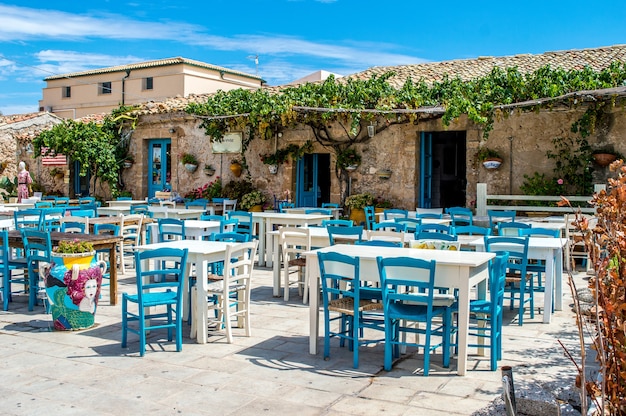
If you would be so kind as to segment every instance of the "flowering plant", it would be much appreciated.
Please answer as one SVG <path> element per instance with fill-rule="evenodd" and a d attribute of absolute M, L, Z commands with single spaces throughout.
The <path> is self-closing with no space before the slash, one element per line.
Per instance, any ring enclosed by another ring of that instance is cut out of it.
<path fill-rule="evenodd" d="M 372 194 L 365 192 L 367 193 L 355 194 L 350 196 L 346 198 L 345 202 L 345 206 L 354 209 L 362 209 L 373 204 L 374 198 Z"/>
<path fill-rule="evenodd" d="M 391 208 L 393 207 L 393 203 L 391 201 L 380 196 L 377 196 L 374 200 L 374 206 L 377 208 Z"/>
<path fill-rule="evenodd" d="M 221 179 L 218 175 L 213 181 L 209 182 L 198 188 L 192 190 L 183 196 L 189 199 L 198 199 L 203 198 L 210 199 L 222 196 L 222 184 Z"/>
<path fill-rule="evenodd" d="M 267 201 L 267 197 L 260 191 L 256 190 L 243 195 L 241 200 L 240 205 L 243 209 L 249 209 L 257 205 L 263 205 Z"/>
<path fill-rule="evenodd" d="M 58 246 L 54 247 L 53 252 L 58 253 L 68 254 L 85 253 L 89 253 L 94 251 L 93 244 L 89 242 L 81 241 L 78 238 L 73 240 L 65 240 L 59 241 Z"/>
<path fill-rule="evenodd" d="M 359 165 L 361 162 L 361 157 L 354 148 L 346 148 L 337 152 L 337 167 L 344 168 L 348 166 L 355 165 Z"/>
<path fill-rule="evenodd" d="M 269 165 L 279 165 L 285 163 L 287 163 L 288 159 L 288 153 L 286 153 L 282 150 L 279 149 L 274 153 L 259 154 L 262 163 Z"/>
<path fill-rule="evenodd" d="M 197 159 L 194 154 L 187 153 L 183 153 L 180 157 L 181 163 L 184 164 L 188 164 L 197 165 L 199 164 Z"/>

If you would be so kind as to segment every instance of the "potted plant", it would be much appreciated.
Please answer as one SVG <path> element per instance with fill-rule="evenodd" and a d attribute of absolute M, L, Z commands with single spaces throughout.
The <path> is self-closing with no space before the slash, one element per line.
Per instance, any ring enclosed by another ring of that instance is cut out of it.
<path fill-rule="evenodd" d="M 618 158 L 623 159 L 623 157 L 614 151 L 613 147 L 607 147 L 599 149 L 593 151 L 592 156 L 593 160 L 601 167 L 606 167 Z"/>
<path fill-rule="evenodd" d="M 361 157 L 354 148 L 350 147 L 345 149 L 339 150 L 337 152 L 337 166 L 342 169 L 349 171 L 354 171 L 360 165 L 361 161 Z"/>
<path fill-rule="evenodd" d="M 379 169 L 376 173 L 379 178 L 382 179 L 389 179 L 391 175 L 392 171 L 389 169 Z"/>
<path fill-rule="evenodd" d="M 131 168 L 134 162 L 134 157 L 131 155 L 127 155 L 123 161 L 123 163 L 122 163 L 124 168 Z"/>
<path fill-rule="evenodd" d="M 267 201 L 267 197 L 259 190 L 255 190 L 248 193 L 243 196 L 240 202 L 240 206 L 244 209 L 251 211 L 259 212 L 263 210 L 263 204 Z"/>
<path fill-rule="evenodd" d="M 215 173 L 215 168 L 210 164 L 205 164 L 204 169 L 205 174 L 208 176 L 213 176 Z"/>
<path fill-rule="evenodd" d="M 240 177 L 242 172 L 242 166 L 241 162 L 239 158 L 235 158 L 231 160 L 230 170 L 233 173 L 235 177 Z"/>
<path fill-rule="evenodd" d="M 360 224 L 361 222 L 365 222 L 365 216 L 364 207 L 373 205 L 374 199 L 373 195 L 367 192 L 364 193 L 356 194 L 350 196 L 346 198 L 345 203 L 346 207 L 350 208 L 350 214 L 349 218 L 356 224 Z"/>
<path fill-rule="evenodd" d="M 93 326 L 95 320 L 94 316 L 99 298 L 103 274 L 106 272 L 106 262 L 96 260 L 96 252 L 91 243 L 77 239 L 60 241 L 51 254 L 51 262 L 48 266 L 42 267 L 43 274 L 46 284 L 46 293 L 50 302 L 50 307 L 55 329 L 60 330 L 76 330 L 89 328 Z"/>
<path fill-rule="evenodd" d="M 502 159 L 498 152 L 485 146 L 481 146 L 476 155 L 476 159 L 481 162 L 485 168 L 490 169 L 496 169 L 502 164 Z"/>
<path fill-rule="evenodd" d="M 193 172 L 196 170 L 199 163 L 195 155 L 188 153 L 183 153 L 180 158 L 181 162 L 189 172 Z"/>

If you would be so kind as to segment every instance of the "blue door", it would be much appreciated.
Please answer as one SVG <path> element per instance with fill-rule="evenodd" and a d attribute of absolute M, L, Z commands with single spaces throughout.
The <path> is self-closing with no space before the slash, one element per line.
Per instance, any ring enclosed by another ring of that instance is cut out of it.
<path fill-rule="evenodd" d="M 329 202 L 330 194 L 330 154 L 305 154 L 297 161 L 296 194 L 296 206 L 303 207 L 320 207 L 322 202 Z"/>
<path fill-rule="evenodd" d="M 154 197 L 156 191 L 171 191 L 171 139 L 160 139 L 158 140 L 150 140 L 149 143 L 148 166 L 148 197 Z"/>
<path fill-rule="evenodd" d="M 421 132 L 420 141 L 420 177 L 419 208 L 432 208 L 433 164 L 432 133 Z"/>
<path fill-rule="evenodd" d="M 88 169 L 86 176 L 79 176 L 81 166 L 80 162 L 74 160 L 73 164 L 74 178 L 74 193 L 76 197 L 89 196 L 90 192 L 90 187 L 91 173 Z"/>

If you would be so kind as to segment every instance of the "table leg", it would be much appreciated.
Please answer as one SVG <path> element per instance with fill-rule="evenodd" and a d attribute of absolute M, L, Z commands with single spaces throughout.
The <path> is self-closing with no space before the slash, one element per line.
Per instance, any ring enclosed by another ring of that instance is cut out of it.
<path fill-rule="evenodd" d="M 264 218 L 260 218 L 259 223 L 259 234 L 258 236 L 259 240 L 258 253 L 258 266 L 265 267 L 265 259 L 266 227 L 266 223 Z"/>
<path fill-rule="evenodd" d="M 110 282 L 110 305 L 117 305 L 117 283 L 118 285 L 117 276 L 117 245 L 118 244 L 114 243 L 109 246 L 109 260 L 110 268 L 109 272 Z"/>
<path fill-rule="evenodd" d="M 458 341 L 457 374 L 462 376 L 465 375 L 467 366 L 469 318 L 469 293 L 470 289 L 469 284 L 459 289 L 458 316 Z"/>
<path fill-rule="evenodd" d="M 551 319 L 552 305 L 552 300 L 554 292 L 554 288 L 555 276 L 556 278 L 554 251 L 546 259 L 545 285 L 544 298 L 543 323 L 550 323 Z"/>
<path fill-rule="evenodd" d="M 207 343 L 208 308 L 207 305 L 207 279 L 209 262 L 205 260 L 201 262 L 196 263 L 196 274 L 204 278 L 198 278 L 196 284 L 197 291 L 196 308 L 194 318 L 196 320 L 197 336 L 197 342 L 201 344 Z M 200 263 L 201 267 L 197 268 Z"/>
<path fill-rule="evenodd" d="M 273 268 L 273 297 L 280 297 L 280 290 L 281 286 L 280 275 L 281 267 L 279 241 L 280 240 L 279 236 L 272 235 L 273 239 L 273 251 L 274 255 Z"/>
<path fill-rule="evenodd" d="M 191 300 L 189 296 L 190 280 L 189 281 L 192 271 L 192 263 L 188 261 L 185 268 L 185 278 L 183 282 L 182 303 L 183 310 L 182 315 L 183 321 L 189 321 L 189 313 L 190 309 L 189 305 Z"/>
<path fill-rule="evenodd" d="M 320 283 L 318 259 L 316 255 L 307 255 L 306 262 L 306 278 L 309 283 L 309 295 L 310 325 L 309 348 L 310 354 L 317 354 L 317 345 L 319 333 L 319 289 Z"/>
<path fill-rule="evenodd" d="M 563 262 L 563 250 L 559 249 L 556 254 L 556 258 L 555 267 L 556 271 L 555 280 L 555 289 L 556 291 L 554 301 L 554 306 L 555 310 L 559 311 L 563 310 L 563 271 L 564 267 Z"/>
<path fill-rule="evenodd" d="M 271 236 L 269 232 L 273 231 L 274 225 L 271 219 L 267 219 L 265 234 L 265 243 L 266 265 L 268 267 L 273 267 L 272 250 L 272 245 Z"/>

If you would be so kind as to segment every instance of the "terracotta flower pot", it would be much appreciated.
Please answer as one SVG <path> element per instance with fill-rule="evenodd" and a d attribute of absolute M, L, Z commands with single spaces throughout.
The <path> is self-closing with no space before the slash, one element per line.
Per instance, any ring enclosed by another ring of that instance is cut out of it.
<path fill-rule="evenodd" d="M 594 160 L 599 166 L 604 167 L 608 166 L 611 163 L 616 160 L 617 156 L 613 154 L 607 153 L 598 153 L 593 155 Z"/>

